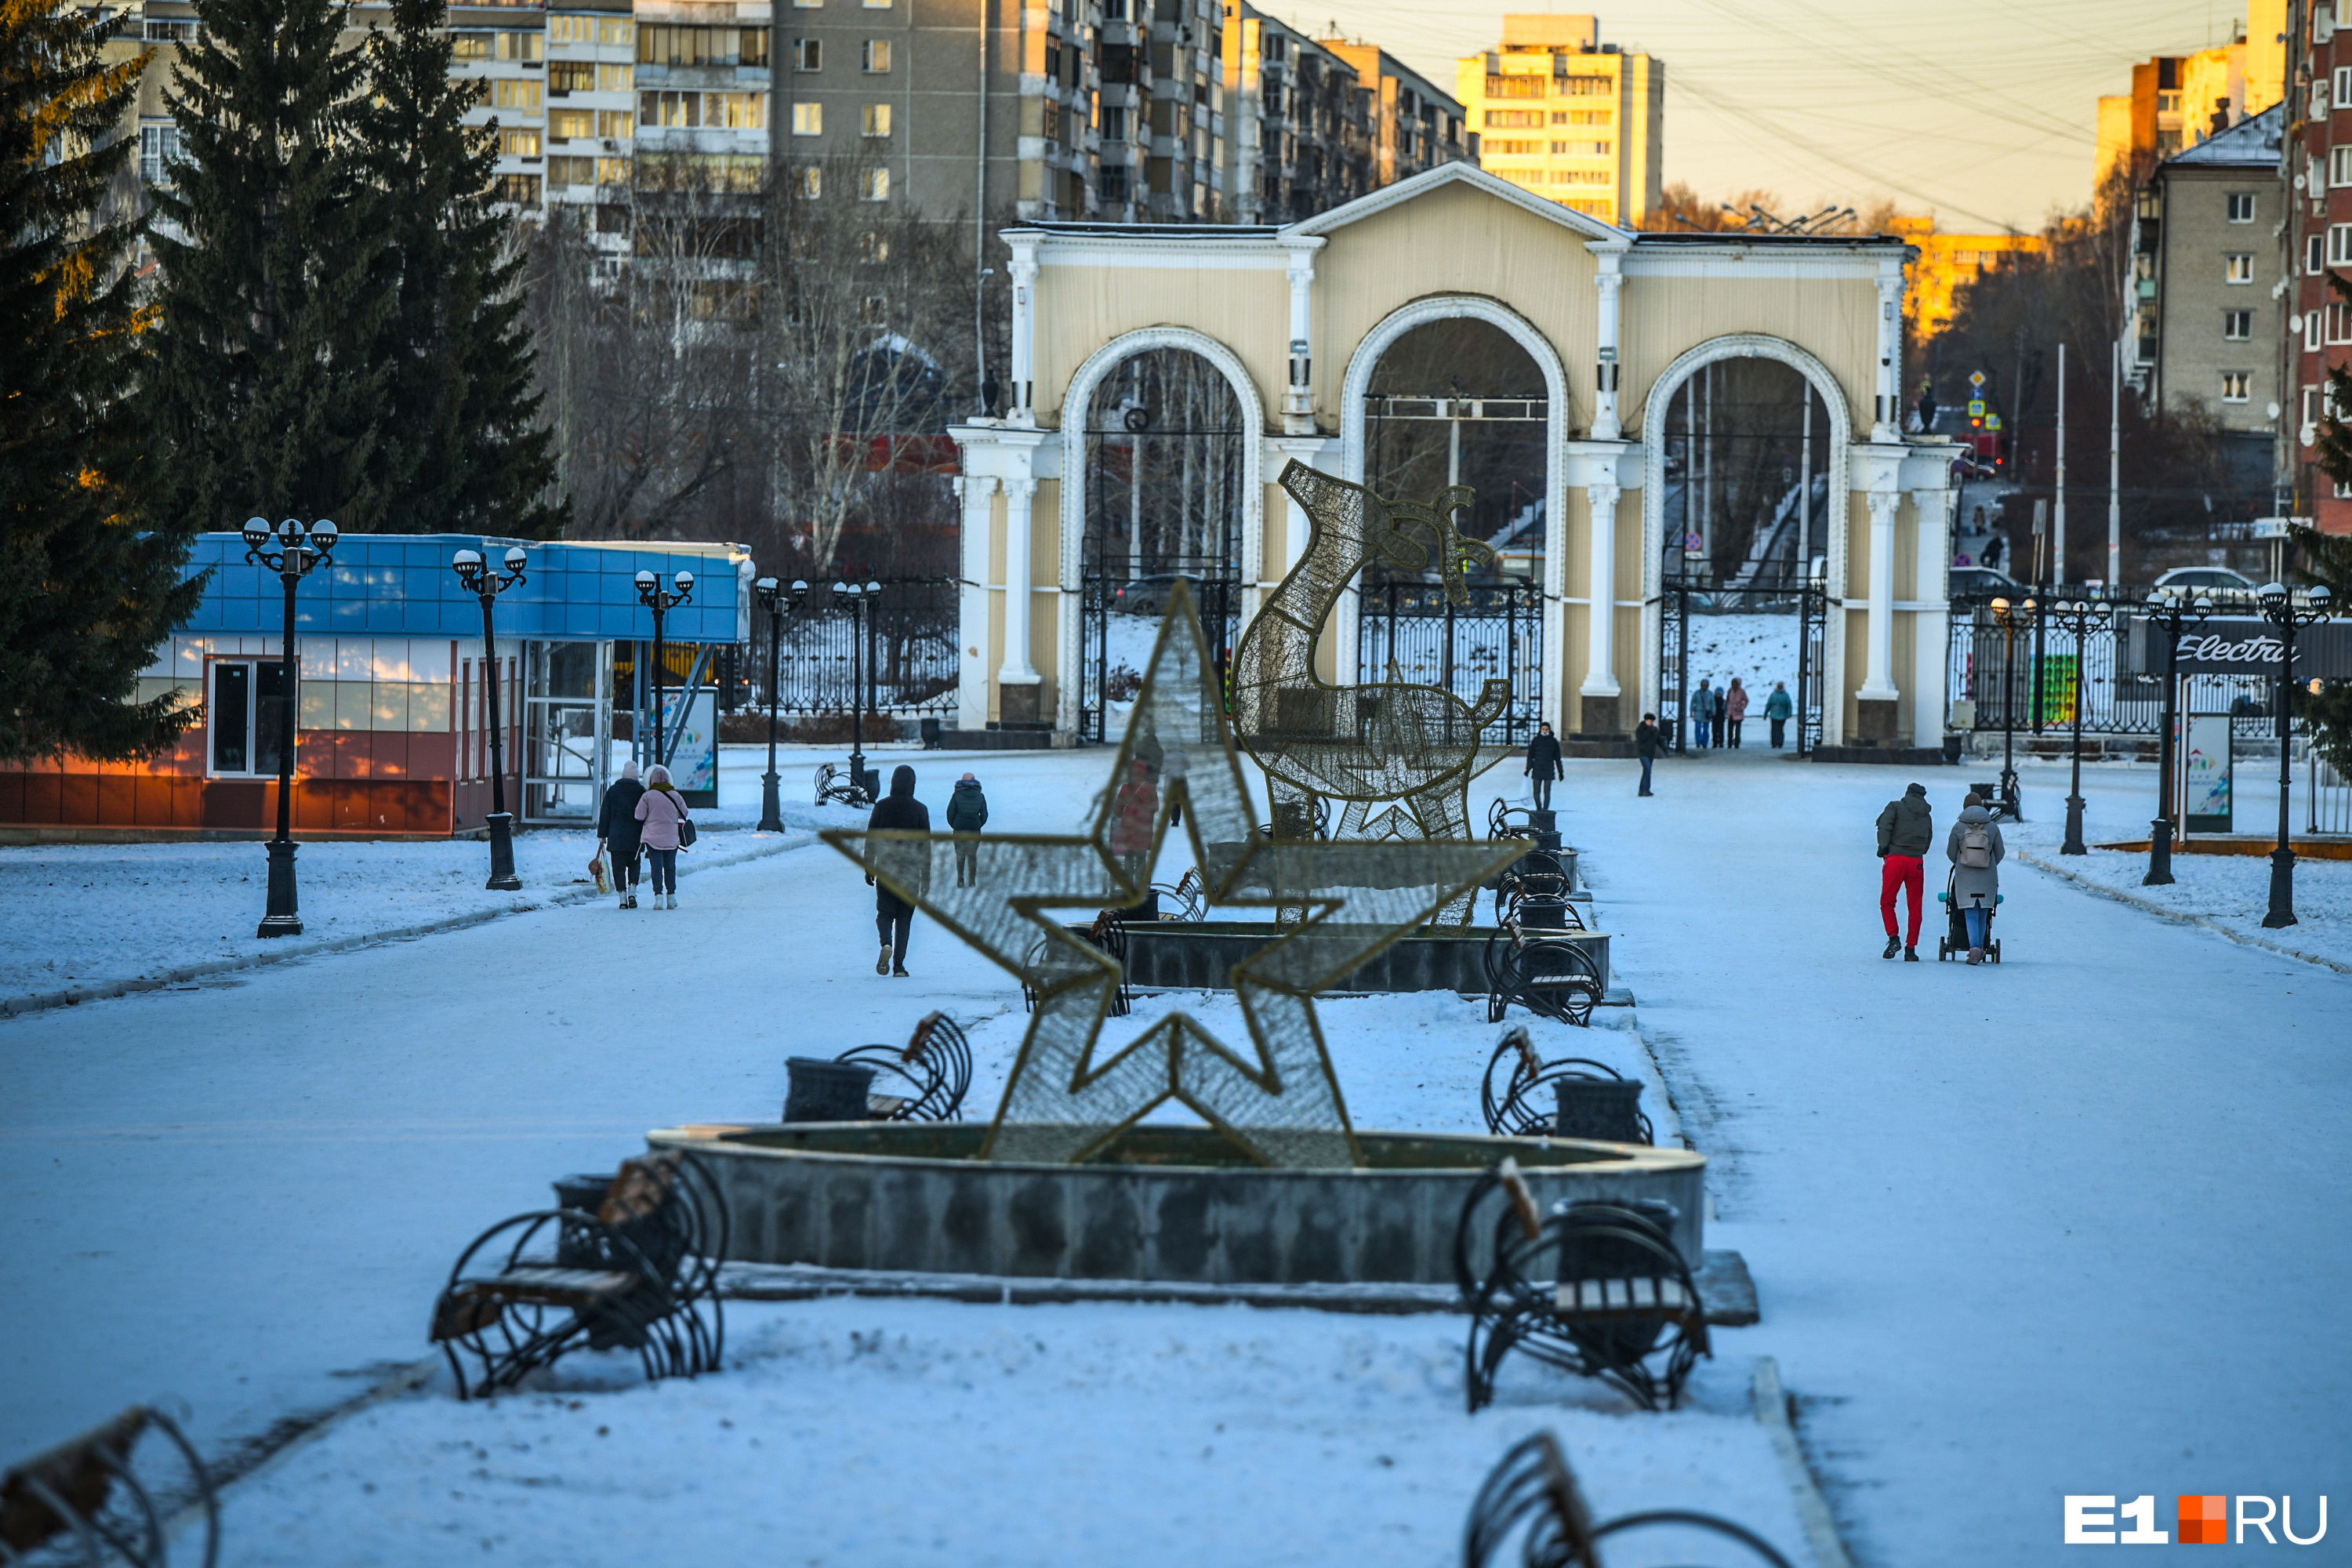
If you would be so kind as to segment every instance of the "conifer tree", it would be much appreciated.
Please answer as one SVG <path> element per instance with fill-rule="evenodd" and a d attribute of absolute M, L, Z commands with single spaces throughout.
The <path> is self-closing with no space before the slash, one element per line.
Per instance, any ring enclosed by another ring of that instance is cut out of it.
<path fill-rule="evenodd" d="M 107 761 L 132 758 L 167 747 L 193 716 L 168 698 L 134 702 L 136 675 L 194 604 L 201 585 L 182 580 L 191 532 L 169 520 L 143 527 L 126 500 L 133 426 L 123 396 L 134 376 L 138 325 L 128 259 L 139 226 L 108 211 L 110 186 L 124 183 L 135 144 L 119 134 L 136 93 L 144 56 L 110 63 L 102 56 L 108 16 L 56 0 L 7 0 L 0 5 L 0 759 L 18 761 L 69 752 Z"/>
<path fill-rule="evenodd" d="M 194 0 L 201 27 L 183 50 L 167 99 L 180 130 L 184 155 L 172 185 L 158 191 L 156 247 L 162 263 L 154 349 L 145 379 L 145 415 L 153 449 L 150 510 L 204 530 L 235 529 L 249 515 L 330 517 L 348 531 L 390 526 L 377 464 L 389 373 L 374 354 L 393 296 L 388 256 L 350 121 L 365 71 L 363 50 L 338 45 L 344 10 L 323 0 Z"/>
<path fill-rule="evenodd" d="M 549 433 L 536 421 L 541 399 L 533 384 L 533 352 L 519 284 L 524 256 L 512 219 L 496 213 L 489 200 L 496 132 L 461 122 L 470 100 L 452 78 L 446 0 L 392 0 L 389 22 L 370 41 L 371 97 L 356 121 L 398 282 L 376 353 L 389 372 L 386 421 L 372 463 L 375 489 L 385 497 L 389 525 L 404 531 L 464 531 L 548 538 L 561 530 L 564 511 L 547 500 L 555 472 Z"/>

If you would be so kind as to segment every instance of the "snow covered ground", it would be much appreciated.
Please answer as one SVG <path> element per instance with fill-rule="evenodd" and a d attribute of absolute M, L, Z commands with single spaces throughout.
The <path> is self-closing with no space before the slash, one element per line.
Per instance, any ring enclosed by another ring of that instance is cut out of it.
<path fill-rule="evenodd" d="M 1759 721 L 1764 699 L 1776 682 L 1785 682 L 1792 695 L 1798 688 L 1798 617 L 1795 614 L 1769 615 L 1742 613 L 1712 615 L 1694 614 L 1689 617 L 1687 683 L 1693 688 L 1704 678 L 1715 688 L 1726 689 L 1731 678 L 1738 677 L 1751 694 L 1751 718 Z"/>
<path fill-rule="evenodd" d="M 724 1374 L 648 1390 L 587 1362 L 562 1369 L 563 1394 L 459 1407 L 438 1387 L 367 1408 L 236 1490 L 229 1562 L 636 1561 L 652 1551 L 733 1561 L 1445 1562 L 1476 1478 L 1530 1426 L 1555 1426 L 1604 1511 L 1676 1496 L 1792 1537 L 1740 1401 L 1750 1356 L 1776 1357 L 1849 1542 L 1865 1565 L 2057 1562 L 2063 1493 L 2321 1493 L 2352 1441 L 2352 1358 L 2310 1316 L 2352 1287 L 2331 1152 L 2352 1133 L 2347 977 L 2112 901 L 2019 863 L 2008 868 L 2000 968 L 1881 963 L 1870 824 L 1903 771 L 1800 763 L 1753 751 L 1661 763 L 1655 800 L 1635 800 L 1632 763 L 1573 762 L 1557 799 L 1640 1009 L 1575 1044 L 1653 1082 L 1651 1110 L 1710 1156 L 1710 1245 L 1742 1249 L 1759 1287 L 1762 1323 L 1719 1333 L 1697 1410 L 1664 1419 L 1621 1414 L 1528 1376 L 1494 1413 L 1460 1415 L 1457 1322 L 1174 1307 L 1008 1308 L 877 1300 L 740 1307 Z M 934 1005 L 977 1027 L 979 1110 L 1001 1082 L 1022 1023 L 1010 980 L 921 922 L 905 982 L 874 976 L 870 896 L 848 864 L 820 846 L 698 871 L 674 916 L 575 905 L 0 1023 L 0 1461 L 26 1455 L 139 1397 L 184 1396 L 206 1451 L 225 1457 L 425 1354 L 424 1310 L 463 1243 L 498 1216 L 546 1203 L 550 1177 L 609 1166 L 655 1125 L 774 1117 L 787 1057 L 899 1037 Z M 1496 1026 L 1450 997 L 1380 997 L 1322 1005 L 1350 1109 L 1364 1126 L 1468 1128 Z M 981 774 L 999 827 L 1068 828 L 1098 786 L 1105 753 L 877 755 L 916 766 L 935 813 L 955 773 Z M 2153 773 L 2122 766 L 2085 770 L 2094 838 L 2144 831 Z M 91 879 L 52 900 L 71 921 L 145 920 L 128 878 Z M 2032 763 L 2021 845 L 2054 824 L 2064 770 Z M 729 750 L 723 816 L 756 810 L 760 752 Z M 1978 765 L 1924 773 L 1945 821 Z M 814 752 L 793 754 L 785 800 L 805 802 Z M 1184 998 L 1223 1029 L 1230 1003 Z"/>

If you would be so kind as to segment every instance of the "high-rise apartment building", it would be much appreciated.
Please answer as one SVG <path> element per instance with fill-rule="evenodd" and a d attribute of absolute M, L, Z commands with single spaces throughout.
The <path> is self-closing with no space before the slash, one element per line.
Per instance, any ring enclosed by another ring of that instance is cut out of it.
<path fill-rule="evenodd" d="M 2284 93 L 2284 38 L 2287 0 L 2249 0 L 2249 22 L 2231 43 L 2179 56 L 2157 56 L 2133 66 L 2130 92 L 2098 99 L 2094 181 L 2104 181 L 2117 164 L 2128 159 L 2136 174 L 2280 102 Z"/>
<path fill-rule="evenodd" d="M 1286 224 L 1316 215 L 1373 187 L 1371 104 L 1353 64 L 1292 27 L 1234 0 L 1227 5 L 1224 40 L 1226 74 L 1234 85 L 1228 156 L 1234 219 L 1244 224 Z"/>
<path fill-rule="evenodd" d="M 1530 191 L 1610 223 L 1631 226 L 1660 202 L 1662 186 L 1664 65 L 1646 54 L 1630 54 L 1600 40 L 1597 18 L 1589 15 L 1507 14 L 1499 47 L 1457 61 L 1456 94 L 1480 139 L 1480 167 Z"/>
<path fill-rule="evenodd" d="M 1368 109 L 1373 187 L 1388 185 L 1444 163 L 1465 160 L 1472 155 L 1462 104 L 1376 45 L 1326 37 L 1319 46 L 1354 68 L 1360 88 L 1370 94 Z"/>

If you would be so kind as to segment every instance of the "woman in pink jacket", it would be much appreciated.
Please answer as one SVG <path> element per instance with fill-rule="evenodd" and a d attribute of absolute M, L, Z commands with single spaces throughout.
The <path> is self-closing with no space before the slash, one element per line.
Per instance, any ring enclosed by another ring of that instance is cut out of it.
<path fill-rule="evenodd" d="M 639 837 L 650 858 L 654 910 L 676 910 L 676 863 L 680 842 L 679 825 L 689 820 L 683 798 L 674 788 L 667 767 L 656 763 L 647 771 L 645 792 L 634 812 L 642 826 Z"/>
<path fill-rule="evenodd" d="M 1739 748 L 1741 742 L 1741 725 L 1749 702 L 1749 697 L 1739 678 L 1733 677 L 1724 699 L 1724 715 L 1727 734 L 1727 744 L 1734 749 Z"/>

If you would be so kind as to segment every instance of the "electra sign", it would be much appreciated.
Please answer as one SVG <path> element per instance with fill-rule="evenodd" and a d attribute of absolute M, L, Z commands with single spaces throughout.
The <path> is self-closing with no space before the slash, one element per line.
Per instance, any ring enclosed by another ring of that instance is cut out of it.
<path fill-rule="evenodd" d="M 2275 628 L 2258 619 L 2214 620 L 2183 631 L 2179 646 L 2177 669 L 2179 675 L 2259 677 L 2274 681 L 2278 678 L 2284 644 Z M 2339 621 L 2301 628 L 2295 636 L 2295 679 L 2352 678 L 2352 626 Z M 2135 617 L 2130 629 L 2130 654 L 2135 670 L 2160 676 L 2163 668 L 2161 635 L 2151 635 L 2148 621 Z"/>

